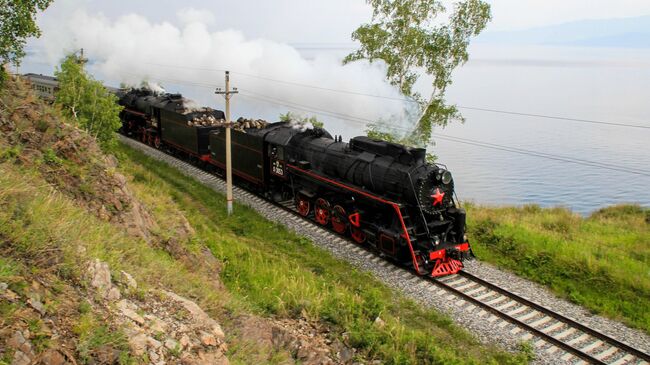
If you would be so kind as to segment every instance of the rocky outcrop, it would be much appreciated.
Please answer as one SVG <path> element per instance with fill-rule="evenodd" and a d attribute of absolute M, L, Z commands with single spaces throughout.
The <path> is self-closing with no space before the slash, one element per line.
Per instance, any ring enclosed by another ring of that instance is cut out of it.
<path fill-rule="evenodd" d="M 57 110 L 46 105 L 36 97 L 26 85 L 20 81 L 13 81 L 8 86 L 2 100 L 3 106 L 0 110 L 0 146 L 20 146 L 20 153 L 14 157 L 23 164 L 36 167 L 49 184 L 86 207 L 91 213 L 103 219 L 123 226 L 129 234 L 151 240 L 156 225 L 149 212 L 133 195 L 128 186 L 125 177 L 115 171 L 117 160 L 113 157 L 104 155 L 94 138 L 71 123 L 62 122 L 65 118 Z"/>
<path fill-rule="evenodd" d="M 112 314 L 111 319 L 115 327 L 121 328 L 127 337 L 130 350 L 135 357 L 147 359 L 150 364 L 165 364 L 174 362 L 186 365 L 230 364 L 225 354 L 227 350 L 224 332 L 218 322 L 212 318 L 196 303 L 175 293 L 165 290 L 152 290 L 139 295 L 137 299 L 122 295 L 111 295 L 115 291 L 120 292 L 120 288 L 125 291 L 137 289 L 137 282 L 127 272 L 121 272 L 119 281 L 112 282 L 110 269 L 106 263 L 96 260 L 88 266 L 87 278 L 99 301 L 95 304 L 104 307 Z"/>

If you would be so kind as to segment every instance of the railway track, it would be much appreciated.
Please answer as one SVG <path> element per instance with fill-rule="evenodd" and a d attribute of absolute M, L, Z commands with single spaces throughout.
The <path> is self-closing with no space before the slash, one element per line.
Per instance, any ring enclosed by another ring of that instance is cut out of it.
<path fill-rule="evenodd" d="M 459 274 L 436 279 L 418 276 L 413 271 L 386 260 L 370 248 L 360 246 L 351 240 L 322 227 L 314 222 L 306 220 L 295 210 L 292 201 L 273 203 L 235 185 L 233 192 L 238 199 L 267 211 L 266 216 L 280 222 L 292 221 L 312 237 L 336 245 L 390 271 L 401 279 L 407 281 L 434 295 L 444 296 L 471 315 L 482 317 L 500 330 L 506 330 L 523 341 L 531 341 L 538 355 L 542 352 L 544 356 L 575 364 L 600 364 L 613 365 L 636 364 L 650 365 L 650 355 L 629 345 L 543 306 L 464 271 Z M 186 162 L 134 140 L 120 136 L 127 144 L 167 163 L 201 182 L 219 190 L 225 191 L 225 181 Z"/>
<path fill-rule="evenodd" d="M 587 363 L 603 365 L 646 364 L 650 363 L 650 355 L 616 339 L 545 307 L 464 271 L 456 275 L 432 280 L 434 284 L 456 295 L 468 304 L 468 311 L 477 307 L 480 315 L 486 316 L 486 320 L 495 322 L 496 326 L 504 326 L 508 323 L 515 325 L 510 333 L 521 333 L 522 340 L 538 339 L 534 342 L 534 346 L 542 346 L 546 343 L 551 345 L 544 352 L 552 356 L 561 351 L 565 352 L 559 356 L 561 360 L 570 361 L 575 359 L 574 363 L 578 364 Z M 502 320 L 497 322 L 494 318 Z"/>

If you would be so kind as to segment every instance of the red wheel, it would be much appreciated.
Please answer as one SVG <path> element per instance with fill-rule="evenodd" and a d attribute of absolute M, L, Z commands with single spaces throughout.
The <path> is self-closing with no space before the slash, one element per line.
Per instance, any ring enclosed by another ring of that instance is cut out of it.
<path fill-rule="evenodd" d="M 305 217 L 309 214 L 310 210 L 310 204 L 309 200 L 305 197 L 299 194 L 296 198 L 296 208 L 299 214 Z"/>
<path fill-rule="evenodd" d="M 347 216 L 344 208 L 337 204 L 332 211 L 332 215 L 331 219 L 333 228 L 335 232 L 341 234 L 345 233 L 347 226 Z"/>
<path fill-rule="evenodd" d="M 317 198 L 315 205 L 315 218 L 318 223 L 322 225 L 326 225 L 329 223 L 331 214 L 329 202 L 322 198 Z"/>
<path fill-rule="evenodd" d="M 360 228 L 352 227 L 351 230 L 351 235 L 354 240 L 358 243 L 360 244 L 364 243 L 366 239 L 366 235 Z"/>

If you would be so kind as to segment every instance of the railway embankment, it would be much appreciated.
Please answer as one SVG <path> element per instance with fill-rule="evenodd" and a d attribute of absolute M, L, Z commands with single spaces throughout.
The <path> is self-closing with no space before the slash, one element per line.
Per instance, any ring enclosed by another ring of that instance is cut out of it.
<path fill-rule="evenodd" d="M 593 313 L 621 321 L 650 334 L 650 209 L 634 205 L 622 205 L 603 208 L 586 217 L 581 216 L 563 208 L 544 209 L 537 206 L 491 208 L 468 204 L 468 225 L 475 253 L 480 259 L 547 287 L 558 296 L 589 309 Z"/>
<path fill-rule="evenodd" d="M 171 168 L 126 148 L 116 150 L 117 159 L 104 155 L 92 138 L 66 121 L 57 110 L 37 99 L 26 86 L 12 80 L 0 94 L 0 334 L 0 364 L 131 363 L 161 363 L 180 362 L 190 364 L 238 363 L 314 364 L 339 363 L 526 363 L 530 352 L 512 353 L 484 344 L 433 309 L 426 309 L 398 294 L 369 275 L 338 259 L 281 225 L 264 219 L 252 209 L 237 204 L 235 216 L 226 217 L 223 196 Z"/>

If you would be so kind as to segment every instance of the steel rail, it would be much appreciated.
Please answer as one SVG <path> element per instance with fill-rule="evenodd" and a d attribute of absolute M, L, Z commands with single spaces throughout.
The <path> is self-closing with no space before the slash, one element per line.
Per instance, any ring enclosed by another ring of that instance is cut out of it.
<path fill-rule="evenodd" d="M 465 271 L 460 271 L 459 275 L 464 277 L 492 290 L 508 297 L 513 300 L 538 311 L 579 330 L 625 351 L 640 359 L 650 362 L 650 355 L 632 347 L 629 345 L 590 327 L 584 325 L 573 319 L 569 318 L 546 307 L 525 298 Z"/>
<path fill-rule="evenodd" d="M 450 285 L 436 279 L 430 278 L 432 282 L 446 290 L 449 291 L 467 301 L 484 309 L 500 318 L 505 320 L 541 338 L 545 341 L 550 343 L 564 350 L 593 364 L 602 365 L 606 365 L 608 364 L 584 352 L 579 349 L 549 335 L 516 318 L 489 305 L 484 302 L 473 297 L 455 288 Z"/>

